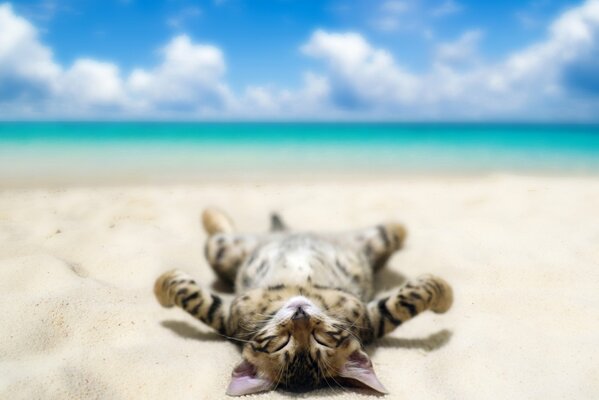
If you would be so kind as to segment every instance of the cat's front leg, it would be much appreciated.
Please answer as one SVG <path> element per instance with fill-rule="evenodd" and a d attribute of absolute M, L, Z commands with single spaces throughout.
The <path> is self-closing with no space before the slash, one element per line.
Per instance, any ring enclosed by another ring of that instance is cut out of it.
<path fill-rule="evenodd" d="M 374 338 L 378 338 L 392 331 L 403 323 L 413 318 L 420 313 L 429 309 L 436 313 L 444 313 L 451 307 L 453 300 L 453 295 L 452 290 L 448 283 L 442 279 L 431 275 L 423 275 L 417 279 L 409 282 L 405 285 L 393 291 L 391 295 L 378 300 L 371 301 L 368 305 L 368 312 L 374 331 Z"/>
<path fill-rule="evenodd" d="M 202 215 L 202 221 L 205 231 L 208 235 L 205 246 L 205 255 L 208 262 L 218 277 L 229 284 L 233 285 L 236 279 L 237 273 L 239 268 L 248 257 L 252 254 L 259 242 L 257 235 L 235 233 L 232 220 L 223 212 L 213 208 L 205 209 Z"/>
<path fill-rule="evenodd" d="M 190 314 L 222 334 L 227 334 L 227 325 L 229 309 L 229 304 L 220 297 L 201 288 L 192 277 L 182 271 L 172 270 L 161 275 L 156 281 L 154 287 L 154 292 L 160 304 L 165 307 L 179 306 Z"/>
<path fill-rule="evenodd" d="M 398 223 L 387 223 L 350 233 L 345 236 L 356 249 L 364 254 L 371 267 L 376 271 L 383 267 L 394 252 L 398 251 L 402 246 L 406 236 L 407 232 L 404 226 Z"/>

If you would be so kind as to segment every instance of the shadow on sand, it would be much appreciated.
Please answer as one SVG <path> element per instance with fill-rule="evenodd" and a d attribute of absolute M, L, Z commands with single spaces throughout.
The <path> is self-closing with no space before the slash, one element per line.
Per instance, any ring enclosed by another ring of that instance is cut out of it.
<path fill-rule="evenodd" d="M 415 349 L 423 350 L 428 352 L 438 350 L 449 342 L 453 333 L 448 330 L 444 329 L 423 338 L 409 338 L 387 337 L 376 341 L 373 345 L 373 351 L 379 348 L 392 348 Z"/>
<path fill-rule="evenodd" d="M 207 342 L 212 341 L 219 341 L 226 340 L 225 338 L 214 332 L 204 332 L 200 330 L 191 324 L 183 321 L 173 320 L 167 320 L 160 322 L 162 326 L 169 329 L 179 336 L 186 339 L 194 339 Z"/>

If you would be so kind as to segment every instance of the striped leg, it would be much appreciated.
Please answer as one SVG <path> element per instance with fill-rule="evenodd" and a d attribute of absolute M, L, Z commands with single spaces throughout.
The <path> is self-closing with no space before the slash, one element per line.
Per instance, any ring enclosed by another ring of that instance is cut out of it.
<path fill-rule="evenodd" d="M 443 279 L 430 275 L 424 275 L 400 288 L 397 289 L 388 297 L 373 301 L 368 304 L 368 312 L 374 331 L 374 337 L 379 338 L 393 330 L 403 323 L 411 319 L 420 313 L 429 309 L 436 313 L 444 313 L 451 307 L 453 300 L 452 288 Z"/>
<path fill-rule="evenodd" d="M 155 281 L 154 292 L 160 304 L 165 307 L 170 307 L 177 305 L 212 328 L 223 334 L 227 334 L 228 308 L 228 304 L 224 304 L 223 299 L 220 297 L 202 289 L 197 284 L 189 275 L 181 271 L 173 270 L 163 274 Z"/>
<path fill-rule="evenodd" d="M 245 260 L 254 250 L 258 243 L 257 237 L 253 235 L 241 234 L 224 234 L 220 233 L 212 236 L 206 241 L 205 250 L 205 256 L 210 265 L 219 278 L 231 284 L 235 282 L 238 269 Z"/>
<path fill-rule="evenodd" d="M 403 225 L 394 223 L 380 225 L 350 234 L 352 240 L 366 256 L 370 264 L 375 271 L 383 267 L 392 254 L 401 248 L 407 233 Z"/>
<path fill-rule="evenodd" d="M 208 236 L 205 246 L 205 256 L 210 265 L 219 278 L 230 284 L 234 284 L 239 266 L 244 262 L 246 257 L 255 249 L 258 241 L 256 236 L 252 235 L 235 233 L 234 225 L 231 219 L 223 212 L 214 208 L 207 208 L 202 215 L 202 224 Z"/>

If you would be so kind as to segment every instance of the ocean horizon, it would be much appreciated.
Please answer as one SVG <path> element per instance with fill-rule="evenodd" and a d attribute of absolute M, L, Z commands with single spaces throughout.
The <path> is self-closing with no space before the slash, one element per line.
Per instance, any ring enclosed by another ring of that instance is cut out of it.
<path fill-rule="evenodd" d="M 292 173 L 371 174 L 424 173 L 445 174 L 509 172 L 522 173 L 595 174 L 599 172 L 599 124 L 477 123 L 393 123 L 269 122 L 1 122 L 0 127 L 0 168 L 2 181 L 39 180 L 55 177 L 100 177 L 106 179 L 119 176 L 148 177 L 155 176 L 204 176 L 218 174 L 247 176 L 252 174 L 265 175 Z"/>

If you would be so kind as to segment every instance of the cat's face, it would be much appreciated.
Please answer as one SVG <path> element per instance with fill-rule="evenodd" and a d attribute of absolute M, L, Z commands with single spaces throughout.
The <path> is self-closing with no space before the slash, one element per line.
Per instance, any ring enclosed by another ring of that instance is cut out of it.
<path fill-rule="evenodd" d="M 279 386 L 294 391 L 303 391 L 316 388 L 326 383 L 332 385 L 342 381 L 357 381 L 380 392 L 387 392 L 375 376 L 370 360 L 363 349 L 355 330 L 348 321 L 340 318 L 340 313 L 349 312 L 350 316 L 359 304 L 363 313 L 363 305 L 349 295 L 347 299 L 339 300 L 329 305 L 327 301 L 331 294 L 321 292 L 306 296 L 300 295 L 289 297 L 280 294 L 267 303 L 263 313 L 253 318 L 245 317 L 246 323 L 252 322 L 256 330 L 244 347 L 243 352 L 244 361 L 236 367 L 232 375 L 232 380 L 227 393 L 231 395 L 240 395 L 273 389 Z M 346 295 L 337 293 L 337 297 Z"/>

